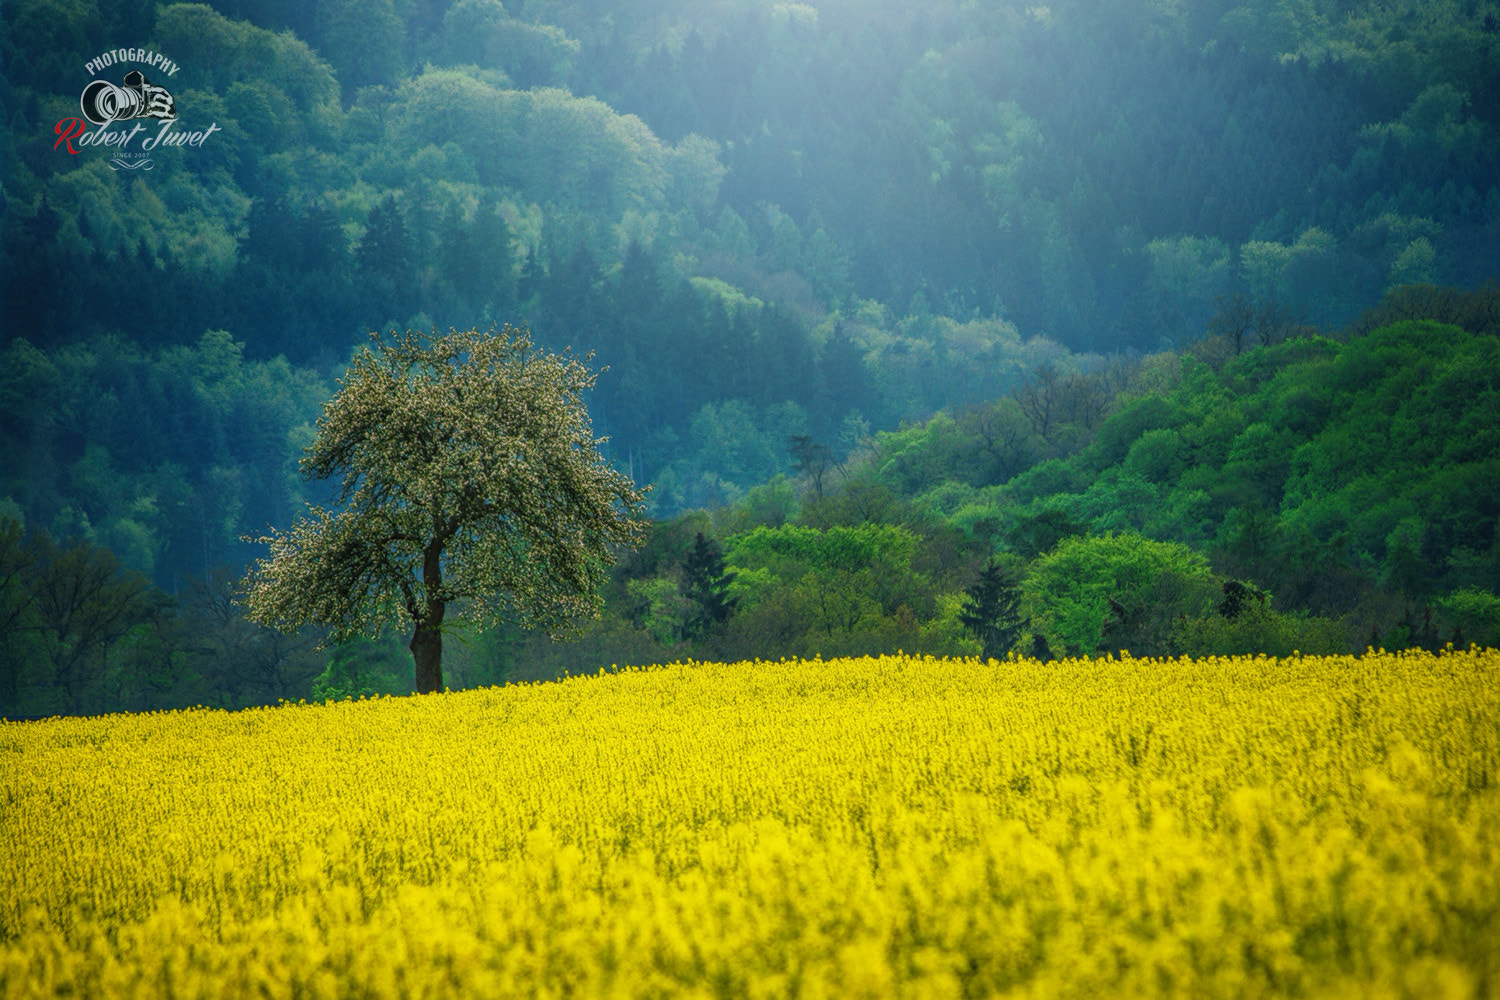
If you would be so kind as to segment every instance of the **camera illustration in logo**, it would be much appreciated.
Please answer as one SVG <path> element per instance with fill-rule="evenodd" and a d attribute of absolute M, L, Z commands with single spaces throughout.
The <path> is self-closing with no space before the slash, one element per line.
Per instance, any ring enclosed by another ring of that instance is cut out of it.
<path fill-rule="evenodd" d="M 99 79 L 89 83 L 82 92 L 80 102 L 83 115 L 90 122 L 100 125 L 137 118 L 156 118 L 170 121 L 176 119 L 175 100 L 165 88 L 151 84 L 141 72 L 133 70 L 125 75 L 122 87 Z"/>

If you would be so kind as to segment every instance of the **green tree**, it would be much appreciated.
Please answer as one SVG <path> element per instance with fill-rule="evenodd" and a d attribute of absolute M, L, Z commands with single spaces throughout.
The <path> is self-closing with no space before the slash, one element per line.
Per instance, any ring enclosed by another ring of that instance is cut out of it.
<path fill-rule="evenodd" d="M 36 544 L 27 544 L 22 520 L 10 514 L 2 514 L 0 518 L 0 714 L 15 714 L 21 704 L 24 668 L 38 659 L 32 648 L 41 629 L 37 616 L 36 600 L 30 584 L 39 555 Z"/>
<path fill-rule="evenodd" d="M 970 480 L 979 484 L 1004 483 L 1032 464 L 1040 449 L 1040 444 L 1030 432 L 1029 423 L 1015 399 L 1003 397 L 988 404 L 963 411 L 958 420 L 959 429 L 973 437 L 977 452 L 967 463 L 975 470 Z"/>
<path fill-rule="evenodd" d="M 692 548 L 683 560 L 680 587 L 682 595 L 694 606 L 683 627 L 684 638 L 693 638 L 729 618 L 739 599 L 729 594 L 729 589 L 738 574 L 727 571 L 722 551 L 717 544 L 702 533 L 698 531 Z"/>
<path fill-rule="evenodd" d="M 110 551 L 75 538 L 63 549 L 43 532 L 34 537 L 34 569 L 29 584 L 35 600 L 36 620 L 51 656 L 52 680 L 69 712 L 113 708 L 106 687 L 110 672 L 124 639 L 139 627 L 147 625 L 170 599 L 152 587 L 143 574 L 126 569 Z"/>
<path fill-rule="evenodd" d="M 1252 600 L 1233 615 L 1226 614 L 1222 606 L 1217 613 L 1194 619 L 1183 619 L 1174 626 L 1172 636 L 1174 651 L 1197 657 L 1260 654 L 1285 657 L 1297 652 L 1312 655 L 1330 655 L 1348 652 L 1351 644 L 1343 626 L 1337 621 L 1304 613 L 1286 614 L 1274 610 L 1261 600 Z"/>
<path fill-rule="evenodd" d="M 370 308 L 377 313 L 370 319 L 379 324 L 404 316 L 415 303 L 416 254 L 411 234 L 393 195 L 388 195 L 369 211 L 365 232 L 356 249 L 355 260 L 365 292 L 370 298 Z"/>
<path fill-rule="evenodd" d="M 824 478 L 836 465 L 832 451 L 825 445 L 814 440 L 812 436 L 807 434 L 795 434 L 789 439 L 788 452 L 791 457 L 794 470 L 801 476 L 805 476 L 810 480 L 816 497 L 824 496 Z"/>
<path fill-rule="evenodd" d="M 459 619 L 482 626 L 513 617 L 522 625 L 560 631 L 581 613 L 598 614 L 598 590 L 617 546 L 637 543 L 645 526 L 638 515 L 645 497 L 601 458 L 582 399 L 598 378 L 581 362 L 534 349 L 526 332 L 508 326 L 500 332 L 456 332 L 428 337 L 408 332 L 359 351 L 319 421 L 319 434 L 300 462 L 304 476 L 341 479 L 340 512 L 315 507 L 289 531 L 260 539 L 272 553 L 257 562 L 245 580 L 249 618 L 284 630 L 311 623 L 328 626 L 334 643 L 378 631 L 393 620 L 411 629 L 417 692 L 442 691 L 442 645 L 448 606 L 460 601 Z"/>
<path fill-rule="evenodd" d="M 1002 534 L 1005 544 L 1027 560 L 1052 550 L 1064 539 L 1085 534 L 1088 526 L 1076 519 L 1065 507 L 1047 505 L 1046 500 L 1039 500 L 1017 511 L 1009 512 L 1009 521 Z"/>
<path fill-rule="evenodd" d="M 777 632 L 776 655 L 847 652 L 884 646 L 882 632 L 892 620 L 910 617 L 914 607 L 930 604 L 931 582 L 912 566 L 919 539 L 905 527 L 864 523 L 821 530 L 788 524 L 775 529 L 761 527 L 728 540 L 729 560 L 740 574 L 735 589 L 747 597 L 735 621 Z M 760 616 L 765 603 L 776 605 L 774 626 Z M 805 632 L 793 643 L 790 622 L 800 622 Z"/>
<path fill-rule="evenodd" d="M 363 87 L 388 85 L 397 80 L 404 68 L 403 50 L 405 27 L 391 0 L 322 0 L 318 5 L 317 21 L 322 37 L 321 50 L 338 71 L 344 94 L 350 98 Z"/>
<path fill-rule="evenodd" d="M 1500 595 L 1482 589 L 1470 587 L 1461 589 L 1437 600 L 1437 608 L 1453 622 L 1460 633 L 1470 641 L 1486 647 L 1500 646 Z M 1455 642 L 1456 646 L 1463 644 Z"/>
<path fill-rule="evenodd" d="M 322 672 L 311 684 L 311 694 L 314 699 L 326 701 L 363 698 L 402 693 L 402 684 L 399 646 L 387 641 L 372 640 L 360 637 L 334 647 Z"/>
<path fill-rule="evenodd" d="M 981 573 L 979 579 L 966 590 L 964 602 L 959 614 L 959 620 L 981 644 L 983 658 L 999 659 L 1011 650 L 1030 622 L 1020 614 L 1021 586 L 1002 566 L 991 561 Z"/>
<path fill-rule="evenodd" d="M 693 615 L 693 605 L 684 595 L 679 582 L 668 577 L 650 577 L 628 580 L 625 588 L 631 604 L 629 619 L 635 627 L 647 633 L 663 647 L 671 646 L 686 637 L 688 623 Z"/>
<path fill-rule="evenodd" d="M 1180 617 L 1201 618 L 1212 606 L 1220 588 L 1203 557 L 1180 543 L 1160 542 L 1132 534 L 1107 534 L 1102 536 L 1066 538 L 1053 551 L 1036 560 L 1025 583 L 1026 602 L 1038 629 L 1053 647 L 1087 656 L 1101 649 L 1125 649 L 1142 656 L 1170 652 L 1170 630 Z"/>

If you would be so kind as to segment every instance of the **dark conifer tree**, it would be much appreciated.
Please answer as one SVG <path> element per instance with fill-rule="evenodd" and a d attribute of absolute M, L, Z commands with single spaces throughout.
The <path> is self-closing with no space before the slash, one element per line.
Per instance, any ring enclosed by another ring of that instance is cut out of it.
<path fill-rule="evenodd" d="M 513 234 L 491 197 L 486 197 L 481 202 L 475 214 L 470 232 L 470 240 L 477 257 L 473 273 L 477 286 L 484 291 L 482 298 L 486 303 L 492 320 L 501 321 L 509 320 L 517 302 L 517 283 L 512 245 Z"/>
<path fill-rule="evenodd" d="M 981 574 L 978 580 L 967 589 L 964 603 L 959 616 L 960 621 L 982 644 L 982 656 L 987 659 L 1000 659 L 1014 647 L 1021 634 L 1030 624 L 1029 618 L 1023 618 L 1019 611 L 1021 592 L 1019 584 L 1003 567 L 991 562 Z"/>
<path fill-rule="evenodd" d="M 662 294 L 662 284 L 656 263 L 647 250 L 639 241 L 632 240 L 626 250 L 621 266 L 616 291 L 616 302 L 619 308 L 632 318 L 649 317 L 659 305 Z"/>
<path fill-rule="evenodd" d="M 1433 608 L 1424 606 L 1422 625 L 1413 644 L 1429 652 L 1436 653 L 1443 647 L 1434 618 Z"/>
<path fill-rule="evenodd" d="M 682 566 L 681 594 L 695 606 L 684 624 L 684 638 L 694 638 L 710 628 L 726 620 L 733 614 L 738 599 L 728 594 L 728 589 L 737 574 L 727 570 L 722 552 L 717 544 L 698 531 L 693 546 L 684 559 Z"/>
<path fill-rule="evenodd" d="M 370 305 L 371 315 L 366 317 L 373 322 L 403 321 L 415 306 L 415 272 L 414 247 L 411 235 L 393 196 L 388 196 L 372 208 L 367 219 L 366 230 L 355 253 L 362 294 Z"/>
<path fill-rule="evenodd" d="M 244 231 L 238 240 L 239 260 L 242 266 L 251 263 L 268 268 L 286 267 L 295 260 L 295 254 L 299 253 L 296 216 L 283 198 L 257 198 L 251 203 L 246 219 Z"/>
<path fill-rule="evenodd" d="M 463 219 L 460 207 L 455 204 L 448 207 L 441 222 L 438 240 L 438 252 L 440 287 L 449 300 L 444 303 L 445 311 L 453 311 L 456 323 L 474 325 L 480 323 L 480 306 L 484 293 L 477 278 L 477 267 L 480 257 L 475 246 L 472 229 Z"/>
<path fill-rule="evenodd" d="M 817 373 L 812 344 L 805 328 L 790 310 L 776 305 L 770 305 L 761 310 L 757 318 L 759 355 L 750 374 L 760 384 L 752 386 L 751 400 L 761 405 L 774 405 L 786 400 L 805 401 L 814 399 Z"/>
<path fill-rule="evenodd" d="M 876 394 L 864 357 L 864 352 L 848 333 L 842 321 L 836 321 L 833 333 L 822 347 L 817 362 L 817 370 L 823 388 L 827 414 L 831 420 L 838 420 L 853 410 L 869 409 Z"/>
<path fill-rule="evenodd" d="M 314 272 L 320 286 L 325 286 L 330 275 L 343 273 L 348 257 L 347 241 L 338 218 L 324 202 L 314 201 L 302 207 L 296 231 L 296 258 L 301 267 Z"/>

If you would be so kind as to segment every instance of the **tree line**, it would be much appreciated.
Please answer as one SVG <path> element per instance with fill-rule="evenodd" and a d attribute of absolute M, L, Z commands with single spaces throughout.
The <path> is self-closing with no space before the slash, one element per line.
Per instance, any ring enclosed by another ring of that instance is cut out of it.
<path fill-rule="evenodd" d="M 1136 655 L 1230 652 L 1338 652 L 1500 641 L 1500 516 L 1487 485 L 1500 471 L 1490 440 L 1500 421 L 1500 297 L 1492 285 L 1472 292 L 1416 286 L 1398 290 L 1335 336 L 1298 326 L 1270 345 L 1246 345 L 1221 332 L 1190 348 L 1085 368 L 1041 368 L 1009 395 L 866 439 L 851 457 L 837 462 L 808 438 L 788 440 L 797 473 L 759 486 L 736 504 L 659 524 L 645 550 L 621 564 L 603 622 L 573 650 L 528 646 L 527 658 L 577 670 L 589 661 L 652 662 L 678 655 L 725 657 L 831 655 L 880 649 L 993 655 L 1005 648 L 1048 657 L 1130 649 Z M 710 615 L 704 580 L 718 581 L 729 603 Z"/>
<path fill-rule="evenodd" d="M 463 687 L 691 656 L 733 659 L 896 651 L 998 656 L 1014 651 L 1044 658 L 1129 650 L 1136 655 L 1321 652 L 1500 643 L 1500 513 L 1487 486 L 1500 472 L 1490 439 L 1500 422 L 1500 297 L 1492 286 L 1471 292 L 1415 285 L 1392 294 L 1335 337 L 1300 327 L 1272 345 L 1247 345 L 1221 332 L 1189 349 L 1100 364 L 1042 367 L 1009 394 L 894 431 L 863 434 L 845 456 L 805 433 L 783 442 L 790 471 L 754 486 L 736 501 L 662 520 L 601 580 L 602 616 L 565 643 L 503 623 L 447 645 L 448 684 Z M 409 692 L 411 663 L 394 633 L 316 652 L 317 632 L 284 637 L 248 625 L 231 602 L 227 570 L 167 596 L 100 546 L 23 528 L 13 506 L 1 539 L 7 691 L 23 714 Z"/>

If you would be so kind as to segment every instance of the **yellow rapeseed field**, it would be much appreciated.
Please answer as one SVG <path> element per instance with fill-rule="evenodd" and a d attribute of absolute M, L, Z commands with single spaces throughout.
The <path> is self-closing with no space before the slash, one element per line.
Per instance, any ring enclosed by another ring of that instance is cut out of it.
<path fill-rule="evenodd" d="M 690 664 L 466 693 L 237 712 L 200 711 L 0 725 L 0 995 L 7 997 L 1036 997 L 1492 997 L 1500 995 L 1500 652 L 1329 657 L 976 662 L 903 657 L 779 663 Z"/>

